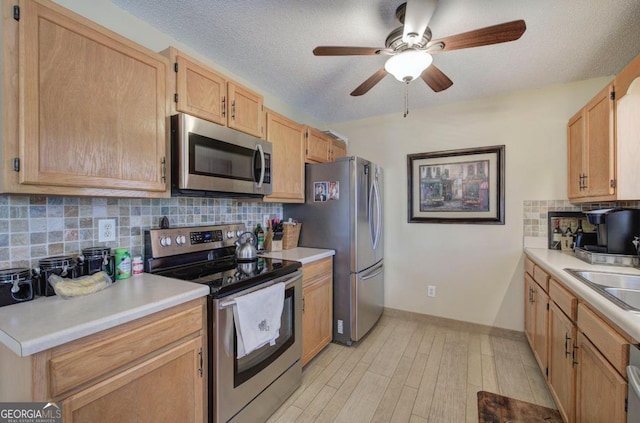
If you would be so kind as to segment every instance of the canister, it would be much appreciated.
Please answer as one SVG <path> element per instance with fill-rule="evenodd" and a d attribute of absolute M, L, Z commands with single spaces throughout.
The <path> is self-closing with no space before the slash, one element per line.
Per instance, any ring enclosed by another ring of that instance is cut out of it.
<path fill-rule="evenodd" d="M 104 271 L 110 277 L 112 281 L 115 281 L 115 261 L 114 256 L 111 255 L 111 248 L 107 247 L 91 247 L 82 249 L 82 255 L 78 256 L 79 265 L 82 276 L 91 275 L 100 271 Z"/>
<path fill-rule="evenodd" d="M 116 280 L 126 279 L 131 276 L 132 267 L 131 256 L 126 248 L 116 248 L 115 251 L 116 278 Z"/>
<path fill-rule="evenodd" d="M 71 279 L 79 276 L 79 271 L 75 259 L 71 256 L 53 256 L 39 260 L 39 267 L 34 270 L 39 280 L 37 284 L 36 295 L 43 296 L 52 296 L 56 294 L 48 282 L 48 279 L 50 275 L 54 274 L 61 277 Z"/>
<path fill-rule="evenodd" d="M 33 283 L 30 269 L 26 268 L 9 268 L 11 269 L 0 270 L 0 306 L 4 306 L 8 305 L 32 300 L 34 296 Z"/>

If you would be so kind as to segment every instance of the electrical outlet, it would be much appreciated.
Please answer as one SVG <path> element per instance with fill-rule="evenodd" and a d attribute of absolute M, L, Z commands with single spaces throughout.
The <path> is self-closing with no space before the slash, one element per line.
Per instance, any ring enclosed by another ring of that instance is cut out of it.
<path fill-rule="evenodd" d="M 429 285 L 428 288 L 427 295 L 430 297 L 436 297 L 436 287 L 432 285 Z"/>
<path fill-rule="evenodd" d="M 116 219 L 98 219 L 98 241 L 103 242 L 116 241 Z"/>
<path fill-rule="evenodd" d="M 262 218 L 263 221 L 262 224 L 263 229 L 266 233 L 267 227 L 267 223 L 270 218 L 270 215 L 266 214 L 264 214 Z"/>

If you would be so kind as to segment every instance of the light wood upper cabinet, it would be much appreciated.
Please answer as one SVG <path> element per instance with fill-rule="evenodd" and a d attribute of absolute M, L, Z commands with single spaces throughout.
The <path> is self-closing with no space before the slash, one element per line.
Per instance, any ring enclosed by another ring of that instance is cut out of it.
<path fill-rule="evenodd" d="M 344 157 L 347 155 L 347 148 L 345 143 L 339 140 L 335 139 L 332 140 L 331 153 L 331 160 L 334 161 L 339 158 Z"/>
<path fill-rule="evenodd" d="M 338 158 L 346 156 L 347 151 L 345 143 L 331 136 L 312 127 L 305 126 L 306 152 L 305 159 L 307 163 L 322 163 L 335 161 Z"/>
<path fill-rule="evenodd" d="M 306 141 L 305 158 L 306 162 L 313 163 L 322 163 L 331 161 L 330 159 L 331 143 L 331 138 L 326 134 L 312 127 L 306 126 L 305 129 L 305 143 Z"/>
<path fill-rule="evenodd" d="M 602 201 L 615 200 L 615 188 L 616 184 L 615 167 L 614 107 L 613 92 L 613 85 L 609 85 L 602 90 L 582 109 L 570 119 L 568 127 L 568 191 L 570 200 L 589 201 Z"/>
<path fill-rule="evenodd" d="M 12 162 L 12 166 L 3 166 L 3 192 L 112 196 L 168 196 L 166 176 L 167 138 L 166 126 L 167 106 L 166 88 L 168 62 L 163 57 L 49 1 L 43 0 L 24 0 L 19 3 L 21 20 L 5 19 L 3 25 L 3 107 L 5 111 L 3 122 L 3 157 Z M 2 2 L 3 12 L 6 17 L 13 6 L 9 2 Z"/>
<path fill-rule="evenodd" d="M 227 122 L 229 127 L 255 136 L 261 138 L 264 136 L 264 109 L 262 96 L 240 85 L 233 82 L 228 82 L 228 99 L 227 112 L 228 118 Z"/>
<path fill-rule="evenodd" d="M 640 113 L 640 56 L 638 56 L 617 75 L 612 84 L 604 88 L 583 108 L 568 121 L 568 198 L 574 202 L 584 202 L 634 200 L 640 199 L 640 186 L 637 182 L 640 178 L 640 168 L 637 164 L 640 160 L 640 121 L 637 117 Z"/>
<path fill-rule="evenodd" d="M 304 126 L 270 110 L 266 110 L 266 123 L 267 134 L 266 139 L 272 143 L 273 152 L 272 157 L 273 166 L 272 175 L 272 195 L 264 197 L 263 202 L 302 203 L 305 199 L 304 140 Z"/>
<path fill-rule="evenodd" d="M 170 47 L 160 53 L 168 58 L 172 64 L 175 77 L 171 84 L 170 97 L 173 104 L 172 113 L 183 112 L 260 138 L 264 138 L 264 113 L 263 96 L 227 78 L 201 62 L 187 55 L 173 47 Z"/>
<path fill-rule="evenodd" d="M 174 62 L 174 70 L 176 74 L 176 91 L 174 101 L 176 110 L 222 125 L 226 125 L 226 106 L 227 82 L 224 76 L 217 73 L 174 49 L 170 48 L 170 56 Z"/>
<path fill-rule="evenodd" d="M 333 302 L 333 257 L 329 257 L 303 265 L 303 304 L 302 365 L 306 364 L 331 342 L 333 322 L 332 306 Z"/>

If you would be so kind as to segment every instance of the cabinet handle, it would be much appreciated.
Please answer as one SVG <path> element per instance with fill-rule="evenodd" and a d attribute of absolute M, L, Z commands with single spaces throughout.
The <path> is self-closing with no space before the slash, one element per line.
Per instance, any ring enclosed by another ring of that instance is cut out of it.
<path fill-rule="evenodd" d="M 565 358 L 566 358 L 571 354 L 568 350 L 568 345 L 569 347 L 568 341 L 572 340 L 571 339 L 568 335 L 568 334 L 565 333 Z"/>
<path fill-rule="evenodd" d="M 576 360 L 576 351 L 579 347 L 575 344 L 573 345 L 572 358 L 572 366 L 575 366 L 579 364 Z"/>
<path fill-rule="evenodd" d="M 227 97 L 223 96 L 222 101 L 222 116 L 223 118 L 226 117 L 226 98 Z"/>
<path fill-rule="evenodd" d="M 532 304 L 535 303 L 535 294 L 536 292 L 534 288 L 533 287 L 529 289 L 531 289 L 531 302 Z"/>
<path fill-rule="evenodd" d="M 306 311 L 305 310 L 305 299 L 303 296 L 302 301 L 302 312 Z"/>
<path fill-rule="evenodd" d="M 161 181 L 165 184 L 167 180 L 166 175 L 166 159 L 164 156 L 161 160 Z"/>
<path fill-rule="evenodd" d="M 198 353 L 199 357 L 199 371 L 200 377 L 203 377 L 203 350 L 201 347 Z"/>
<path fill-rule="evenodd" d="M 232 103 L 232 110 L 231 119 L 234 120 L 235 118 L 235 99 Z"/>

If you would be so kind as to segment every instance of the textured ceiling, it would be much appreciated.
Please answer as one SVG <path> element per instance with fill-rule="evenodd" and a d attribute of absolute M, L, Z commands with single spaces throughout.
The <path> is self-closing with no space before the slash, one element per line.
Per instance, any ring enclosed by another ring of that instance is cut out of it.
<path fill-rule="evenodd" d="M 395 10 L 402 0 L 110 0 L 117 6 L 157 28 L 255 85 L 261 92 L 273 95 L 300 112 L 327 123 L 333 123 L 392 113 L 402 114 L 404 86 L 390 75 L 363 96 L 354 98 L 348 94 L 383 65 L 387 56 L 317 57 L 311 53 L 317 45 L 334 45 L 382 47 L 389 32 L 400 24 L 395 19 Z M 429 25 L 434 39 L 518 19 L 524 19 L 528 28 L 520 40 L 508 43 L 434 54 L 434 62 L 455 84 L 448 90 L 435 94 L 419 79 L 409 85 L 409 108 L 415 109 L 568 82 L 616 74 L 640 51 L 640 0 L 441 0 Z"/>

